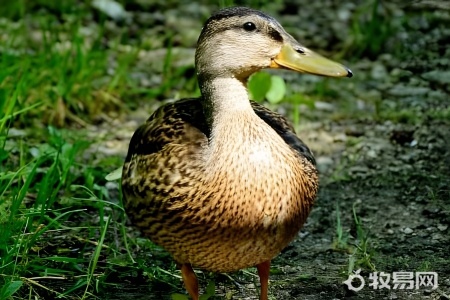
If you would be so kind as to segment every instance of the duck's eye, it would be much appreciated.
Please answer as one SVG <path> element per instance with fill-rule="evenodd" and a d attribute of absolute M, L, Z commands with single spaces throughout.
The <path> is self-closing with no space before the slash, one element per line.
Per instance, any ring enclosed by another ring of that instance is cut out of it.
<path fill-rule="evenodd" d="M 243 26 L 244 30 L 249 31 L 254 31 L 256 29 L 256 25 L 254 23 L 250 22 L 245 22 Z"/>

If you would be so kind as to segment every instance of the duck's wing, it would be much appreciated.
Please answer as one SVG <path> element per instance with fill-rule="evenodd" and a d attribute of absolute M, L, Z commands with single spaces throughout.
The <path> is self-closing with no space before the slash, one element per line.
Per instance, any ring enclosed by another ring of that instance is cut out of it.
<path fill-rule="evenodd" d="M 297 136 L 293 127 L 285 117 L 278 113 L 274 112 L 263 106 L 253 101 L 251 101 L 252 108 L 259 117 L 267 123 L 270 127 L 276 131 L 289 146 L 301 156 L 306 158 L 310 162 L 314 165 L 316 164 L 315 159 L 311 151 L 305 143 Z"/>
<path fill-rule="evenodd" d="M 180 143 L 192 141 L 196 138 L 207 138 L 209 135 L 209 130 L 205 120 L 201 104 L 198 98 L 188 98 L 164 105 L 157 109 L 149 118 L 145 123 L 138 128 L 131 139 L 128 152 L 125 163 L 127 163 L 136 155 L 148 155 L 156 153 L 161 150 L 164 146 L 170 143 Z"/>
<path fill-rule="evenodd" d="M 185 224 L 182 220 L 184 214 L 190 212 L 192 216 L 200 203 L 191 201 L 194 195 L 198 196 L 202 194 L 191 182 L 198 182 L 198 177 L 204 173 L 202 168 L 201 151 L 207 145 L 209 133 L 199 99 L 184 99 L 159 107 L 145 123 L 138 128 L 131 139 L 127 156 L 123 167 L 121 184 L 123 205 L 131 222 L 155 243 L 163 246 L 173 254 L 177 243 L 177 236 Z"/>
<path fill-rule="evenodd" d="M 185 204 L 184 197 L 179 202 L 173 195 L 175 190 L 179 191 L 188 187 L 192 176 L 202 172 L 198 157 L 201 149 L 208 143 L 209 131 L 203 113 L 202 106 L 198 99 L 185 99 L 164 105 L 157 109 L 146 122 L 137 129 L 132 137 L 122 171 L 122 188 L 124 205 L 129 213 L 130 219 L 147 234 L 153 235 L 157 229 L 148 226 L 150 220 L 159 216 L 162 203 L 172 202 L 166 205 L 175 207 Z"/>

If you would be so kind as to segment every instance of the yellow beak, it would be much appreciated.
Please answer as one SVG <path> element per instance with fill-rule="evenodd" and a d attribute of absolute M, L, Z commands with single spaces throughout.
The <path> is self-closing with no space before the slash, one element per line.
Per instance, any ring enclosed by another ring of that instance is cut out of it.
<path fill-rule="evenodd" d="M 304 47 L 299 46 L 296 51 L 291 44 L 287 43 L 283 45 L 283 46 L 279 54 L 274 58 L 272 60 L 270 67 L 273 68 L 281 68 L 293 70 L 300 72 L 331 77 L 352 77 L 353 75 L 351 70 L 344 66 L 328 59 Z"/>

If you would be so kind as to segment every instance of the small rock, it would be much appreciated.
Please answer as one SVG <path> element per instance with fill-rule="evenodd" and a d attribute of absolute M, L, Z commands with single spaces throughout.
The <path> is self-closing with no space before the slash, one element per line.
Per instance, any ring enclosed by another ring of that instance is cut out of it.
<path fill-rule="evenodd" d="M 449 84 L 450 82 L 450 71 L 444 70 L 435 70 L 422 74 L 422 77 L 429 81 L 437 82 L 441 84 Z"/>
<path fill-rule="evenodd" d="M 403 229 L 403 231 L 405 234 L 409 234 L 413 233 L 413 229 L 412 229 L 408 227 L 407 227 Z"/>
<path fill-rule="evenodd" d="M 9 128 L 8 133 L 7 131 L 8 135 L 8 138 L 18 137 L 22 137 L 26 136 L 26 132 L 24 130 L 13 128 Z"/>
<path fill-rule="evenodd" d="M 441 231 L 446 231 L 448 229 L 448 225 L 440 224 L 436 227 Z"/>
<path fill-rule="evenodd" d="M 295 268 L 291 266 L 284 266 L 282 269 L 285 274 L 293 274 L 299 271 Z"/>
<path fill-rule="evenodd" d="M 390 74 L 393 77 L 401 77 L 408 78 L 414 75 L 411 71 L 399 68 L 393 68 Z"/>
<path fill-rule="evenodd" d="M 387 72 L 385 66 L 381 64 L 374 64 L 371 71 L 371 77 L 379 80 L 388 77 L 387 74 Z"/>
<path fill-rule="evenodd" d="M 402 97 L 406 96 L 413 95 L 416 97 L 420 95 L 426 95 L 430 90 L 429 88 L 425 87 L 417 87 L 401 85 L 396 85 L 396 86 L 389 90 L 389 94 L 393 95 L 394 96 Z"/>
<path fill-rule="evenodd" d="M 334 136 L 334 141 L 337 142 L 345 142 L 347 139 L 347 137 L 345 133 L 341 133 Z"/>
<path fill-rule="evenodd" d="M 372 158 L 376 158 L 378 156 L 376 151 L 372 149 L 368 150 L 366 154 L 368 156 L 366 157 Z"/>
<path fill-rule="evenodd" d="M 307 231 L 300 231 L 299 234 L 298 234 L 301 239 L 302 239 L 310 235 L 311 234 Z"/>
<path fill-rule="evenodd" d="M 102 12 L 113 20 L 120 21 L 128 19 L 130 17 L 128 13 L 121 4 L 115 1 L 111 0 L 94 0 L 91 5 L 95 8 Z"/>
<path fill-rule="evenodd" d="M 324 172 L 328 170 L 334 163 L 333 159 L 331 157 L 327 156 L 320 156 L 316 158 L 316 160 L 317 166 L 320 172 Z"/>
<path fill-rule="evenodd" d="M 119 188 L 119 184 L 118 182 L 114 182 L 108 181 L 105 185 L 106 189 L 111 190 L 118 190 Z"/>
<path fill-rule="evenodd" d="M 345 22 L 349 20 L 352 15 L 351 11 L 347 8 L 346 7 L 339 9 L 337 12 L 338 19 L 342 22 Z"/>
<path fill-rule="evenodd" d="M 436 241 L 444 239 L 443 238 L 443 236 L 439 233 L 434 233 L 436 234 L 432 234 L 432 240 Z"/>
<path fill-rule="evenodd" d="M 319 101 L 315 101 L 314 106 L 316 109 L 326 111 L 334 111 L 335 109 L 335 105 L 332 104 L 327 102 Z"/>

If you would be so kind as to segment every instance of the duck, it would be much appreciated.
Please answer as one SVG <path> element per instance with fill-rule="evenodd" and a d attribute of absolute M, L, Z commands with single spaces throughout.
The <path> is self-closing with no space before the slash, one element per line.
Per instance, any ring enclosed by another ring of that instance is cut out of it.
<path fill-rule="evenodd" d="M 217 11 L 206 21 L 198 39 L 195 57 L 196 74 L 201 93 L 201 97 L 183 99 L 160 106 L 133 134 L 123 168 L 121 182 L 124 208 L 131 222 L 146 237 L 169 252 L 180 269 L 185 288 L 193 300 L 199 300 L 199 287 L 194 268 L 221 273 L 232 272 L 250 267 L 256 267 L 260 283 L 259 300 L 267 300 L 270 268 L 271 261 L 297 236 L 311 210 L 317 194 L 319 181 L 313 153 L 297 135 L 293 127 L 285 117 L 249 99 L 247 83 L 250 76 L 263 69 L 282 69 L 328 77 L 352 77 L 351 70 L 308 49 L 286 32 L 276 19 L 260 11 L 245 7 L 229 7 Z"/>

